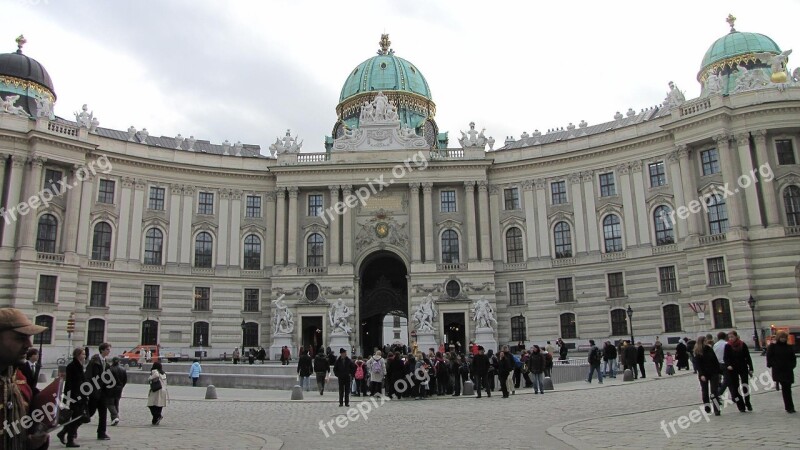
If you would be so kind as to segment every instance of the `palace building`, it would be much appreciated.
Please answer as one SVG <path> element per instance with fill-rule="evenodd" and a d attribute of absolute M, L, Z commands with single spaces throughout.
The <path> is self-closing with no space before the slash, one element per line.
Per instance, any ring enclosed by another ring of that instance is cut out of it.
<path fill-rule="evenodd" d="M 94 346 L 108 340 L 119 350 L 141 344 L 205 351 L 212 357 L 240 346 L 269 348 L 272 358 L 281 346 L 353 346 L 358 355 L 385 344 L 415 342 L 424 348 L 473 340 L 492 346 L 562 339 L 579 347 L 594 340 L 635 339 L 673 343 L 680 337 L 736 328 L 746 337 L 775 325 L 800 325 L 800 154 L 800 73 L 788 74 L 786 53 L 766 35 L 734 30 L 711 43 L 698 69 L 701 97 L 688 100 L 673 83 L 663 105 L 617 115 L 608 123 L 575 125 L 494 143 L 475 123 L 457 139 L 438 129 L 433 93 L 419 67 L 395 54 L 385 34 L 377 54 L 355 66 L 344 80 L 331 137 L 311 153 L 289 130 L 265 151 L 258 145 L 150 135 L 147 130 L 103 128 L 86 105 L 72 120 L 54 116 L 55 87 L 43 65 L 19 50 L 0 55 L 0 154 L 3 215 L 0 254 L 0 305 L 17 307 L 51 330 L 39 336 L 50 359 L 62 355 L 70 344 Z M 67 320 L 75 319 L 75 332 L 67 336 Z"/>

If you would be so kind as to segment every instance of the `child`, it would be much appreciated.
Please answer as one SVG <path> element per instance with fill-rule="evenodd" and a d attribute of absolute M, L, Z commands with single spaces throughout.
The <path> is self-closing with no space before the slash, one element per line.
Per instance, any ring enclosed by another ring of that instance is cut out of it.
<path fill-rule="evenodd" d="M 671 376 L 675 373 L 673 365 L 674 365 L 674 358 L 671 353 L 672 352 L 667 352 L 665 359 L 666 365 L 667 366 L 666 373 Z"/>

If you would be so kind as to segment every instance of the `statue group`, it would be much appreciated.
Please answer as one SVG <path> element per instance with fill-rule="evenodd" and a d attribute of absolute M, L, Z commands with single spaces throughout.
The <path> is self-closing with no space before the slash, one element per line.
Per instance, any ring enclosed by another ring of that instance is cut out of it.
<path fill-rule="evenodd" d="M 436 315 L 437 314 L 433 299 L 432 294 L 428 294 L 426 298 L 417 308 L 413 315 L 413 319 L 416 324 L 416 330 L 419 332 L 430 332 L 434 331 L 433 322 Z"/>
<path fill-rule="evenodd" d="M 332 304 L 329 310 L 329 319 L 332 330 L 331 334 L 343 334 L 348 335 L 353 331 L 348 322 L 348 319 L 353 313 L 340 297 L 336 303 Z"/>
<path fill-rule="evenodd" d="M 473 318 L 477 323 L 477 328 L 492 328 L 491 324 L 492 322 L 497 326 L 497 322 L 494 316 L 494 312 L 489 301 L 484 298 L 477 300 L 473 307 Z"/>
<path fill-rule="evenodd" d="M 275 304 L 276 310 L 274 317 L 274 334 L 291 334 L 294 330 L 293 314 L 283 300 L 285 295 L 281 294 L 277 299 L 271 302 Z"/>
<path fill-rule="evenodd" d="M 399 118 L 396 107 L 390 103 L 382 91 L 379 91 L 372 102 L 366 101 L 361 109 L 359 120 L 361 124 L 380 121 L 395 121 Z"/>

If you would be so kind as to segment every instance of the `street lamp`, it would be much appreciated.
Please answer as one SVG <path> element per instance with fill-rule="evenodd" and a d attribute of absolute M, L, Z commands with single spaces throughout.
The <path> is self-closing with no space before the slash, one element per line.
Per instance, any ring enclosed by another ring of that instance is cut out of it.
<path fill-rule="evenodd" d="M 245 346 L 245 335 L 246 323 L 243 317 L 241 324 L 242 334 L 242 349 L 241 353 L 243 359 L 244 356 Z"/>
<path fill-rule="evenodd" d="M 629 323 L 631 335 L 631 345 L 635 344 L 634 343 L 634 337 L 632 319 L 633 314 L 633 310 L 630 305 L 629 305 L 627 309 L 627 315 L 629 319 Z"/>
<path fill-rule="evenodd" d="M 756 304 L 756 300 L 754 298 L 751 293 L 747 302 L 751 310 L 754 331 L 753 338 L 755 342 L 755 350 L 761 351 L 758 337 L 756 324 L 754 312 Z"/>

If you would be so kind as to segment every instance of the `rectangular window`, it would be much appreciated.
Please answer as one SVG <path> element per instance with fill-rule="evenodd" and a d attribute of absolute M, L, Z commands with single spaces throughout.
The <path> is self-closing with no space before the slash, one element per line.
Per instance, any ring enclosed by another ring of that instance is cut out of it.
<path fill-rule="evenodd" d="M 444 190 L 440 192 L 441 204 L 441 212 L 456 212 L 456 192 L 453 190 Z"/>
<path fill-rule="evenodd" d="M 560 181 L 551 183 L 551 197 L 553 205 L 567 203 L 566 185 L 566 181 Z"/>
<path fill-rule="evenodd" d="M 261 197 L 248 195 L 246 201 L 246 218 L 261 218 Z"/>
<path fill-rule="evenodd" d="M 509 297 L 511 306 L 523 305 L 525 304 L 524 291 L 524 283 L 520 281 L 518 282 L 509 282 Z"/>
<path fill-rule="evenodd" d="M 677 292 L 677 283 L 675 266 L 668 266 L 659 268 L 660 292 L 663 293 L 672 293 Z"/>
<path fill-rule="evenodd" d="M 665 166 L 663 161 L 652 163 L 648 165 L 649 169 L 650 183 L 651 187 L 656 187 L 666 185 Z"/>
<path fill-rule="evenodd" d="M 101 179 L 100 178 L 99 183 L 98 202 L 101 203 L 113 204 L 114 202 L 115 181 L 111 180 Z"/>
<path fill-rule="evenodd" d="M 210 287 L 196 287 L 194 297 L 194 311 L 210 311 Z"/>
<path fill-rule="evenodd" d="M 574 302 L 573 284 L 572 277 L 566 278 L 558 278 L 558 302 Z"/>
<path fill-rule="evenodd" d="M 165 194 L 165 188 L 159 187 L 151 187 L 150 190 L 148 209 L 152 210 L 156 210 L 163 211 L 165 206 L 164 204 Z"/>
<path fill-rule="evenodd" d="M 63 177 L 63 172 L 59 170 L 49 169 L 45 169 L 44 188 L 49 190 L 55 195 L 61 194 L 60 193 L 61 186 L 60 182 Z"/>
<path fill-rule="evenodd" d="M 89 306 L 94 307 L 107 307 L 107 297 L 108 283 L 106 282 L 92 281 L 91 285 L 90 302 Z"/>
<path fill-rule="evenodd" d="M 308 196 L 308 216 L 321 216 L 323 213 L 323 196 L 320 194 L 312 194 Z"/>
<path fill-rule="evenodd" d="M 152 310 L 156 310 L 160 309 L 160 285 L 144 285 L 143 309 Z"/>
<path fill-rule="evenodd" d="M 781 139 L 775 141 L 775 143 L 779 165 L 792 165 L 796 164 L 796 161 L 793 149 L 792 140 L 788 139 Z"/>
<path fill-rule="evenodd" d="M 709 286 L 719 286 L 727 284 L 724 262 L 724 257 L 708 258 L 707 260 L 709 279 Z"/>
<path fill-rule="evenodd" d="M 701 152 L 702 172 L 702 176 L 708 175 L 715 174 L 720 172 L 719 158 L 717 149 L 713 148 L 713 149 L 706 150 Z"/>
<path fill-rule="evenodd" d="M 53 318 L 50 316 L 41 315 L 36 317 L 34 322 L 36 325 L 45 327 L 47 329 L 41 333 L 33 336 L 33 344 L 45 344 L 49 345 L 53 343 L 52 342 Z"/>
<path fill-rule="evenodd" d="M 608 273 L 608 280 L 609 298 L 617 298 L 624 297 L 625 295 L 623 275 L 620 271 L 615 273 Z"/>
<path fill-rule="evenodd" d="M 518 342 L 526 340 L 526 333 L 525 318 L 521 316 L 511 317 L 511 337 L 513 342 Z"/>
<path fill-rule="evenodd" d="M 214 211 L 214 194 L 207 192 L 200 192 L 199 197 L 198 214 L 209 215 L 213 215 Z"/>
<path fill-rule="evenodd" d="M 504 189 L 504 196 L 505 210 L 516 210 L 520 209 L 519 190 L 515 187 L 513 188 L 508 188 Z"/>
<path fill-rule="evenodd" d="M 616 195 L 615 180 L 613 172 L 599 174 L 600 190 L 601 197 L 605 197 L 612 196 Z"/>
<path fill-rule="evenodd" d="M 56 299 L 57 280 L 57 276 L 47 275 L 40 275 L 39 280 L 39 288 L 37 297 L 37 301 L 43 303 L 55 303 Z"/>
<path fill-rule="evenodd" d="M 244 312 L 259 312 L 259 289 L 244 289 Z"/>

